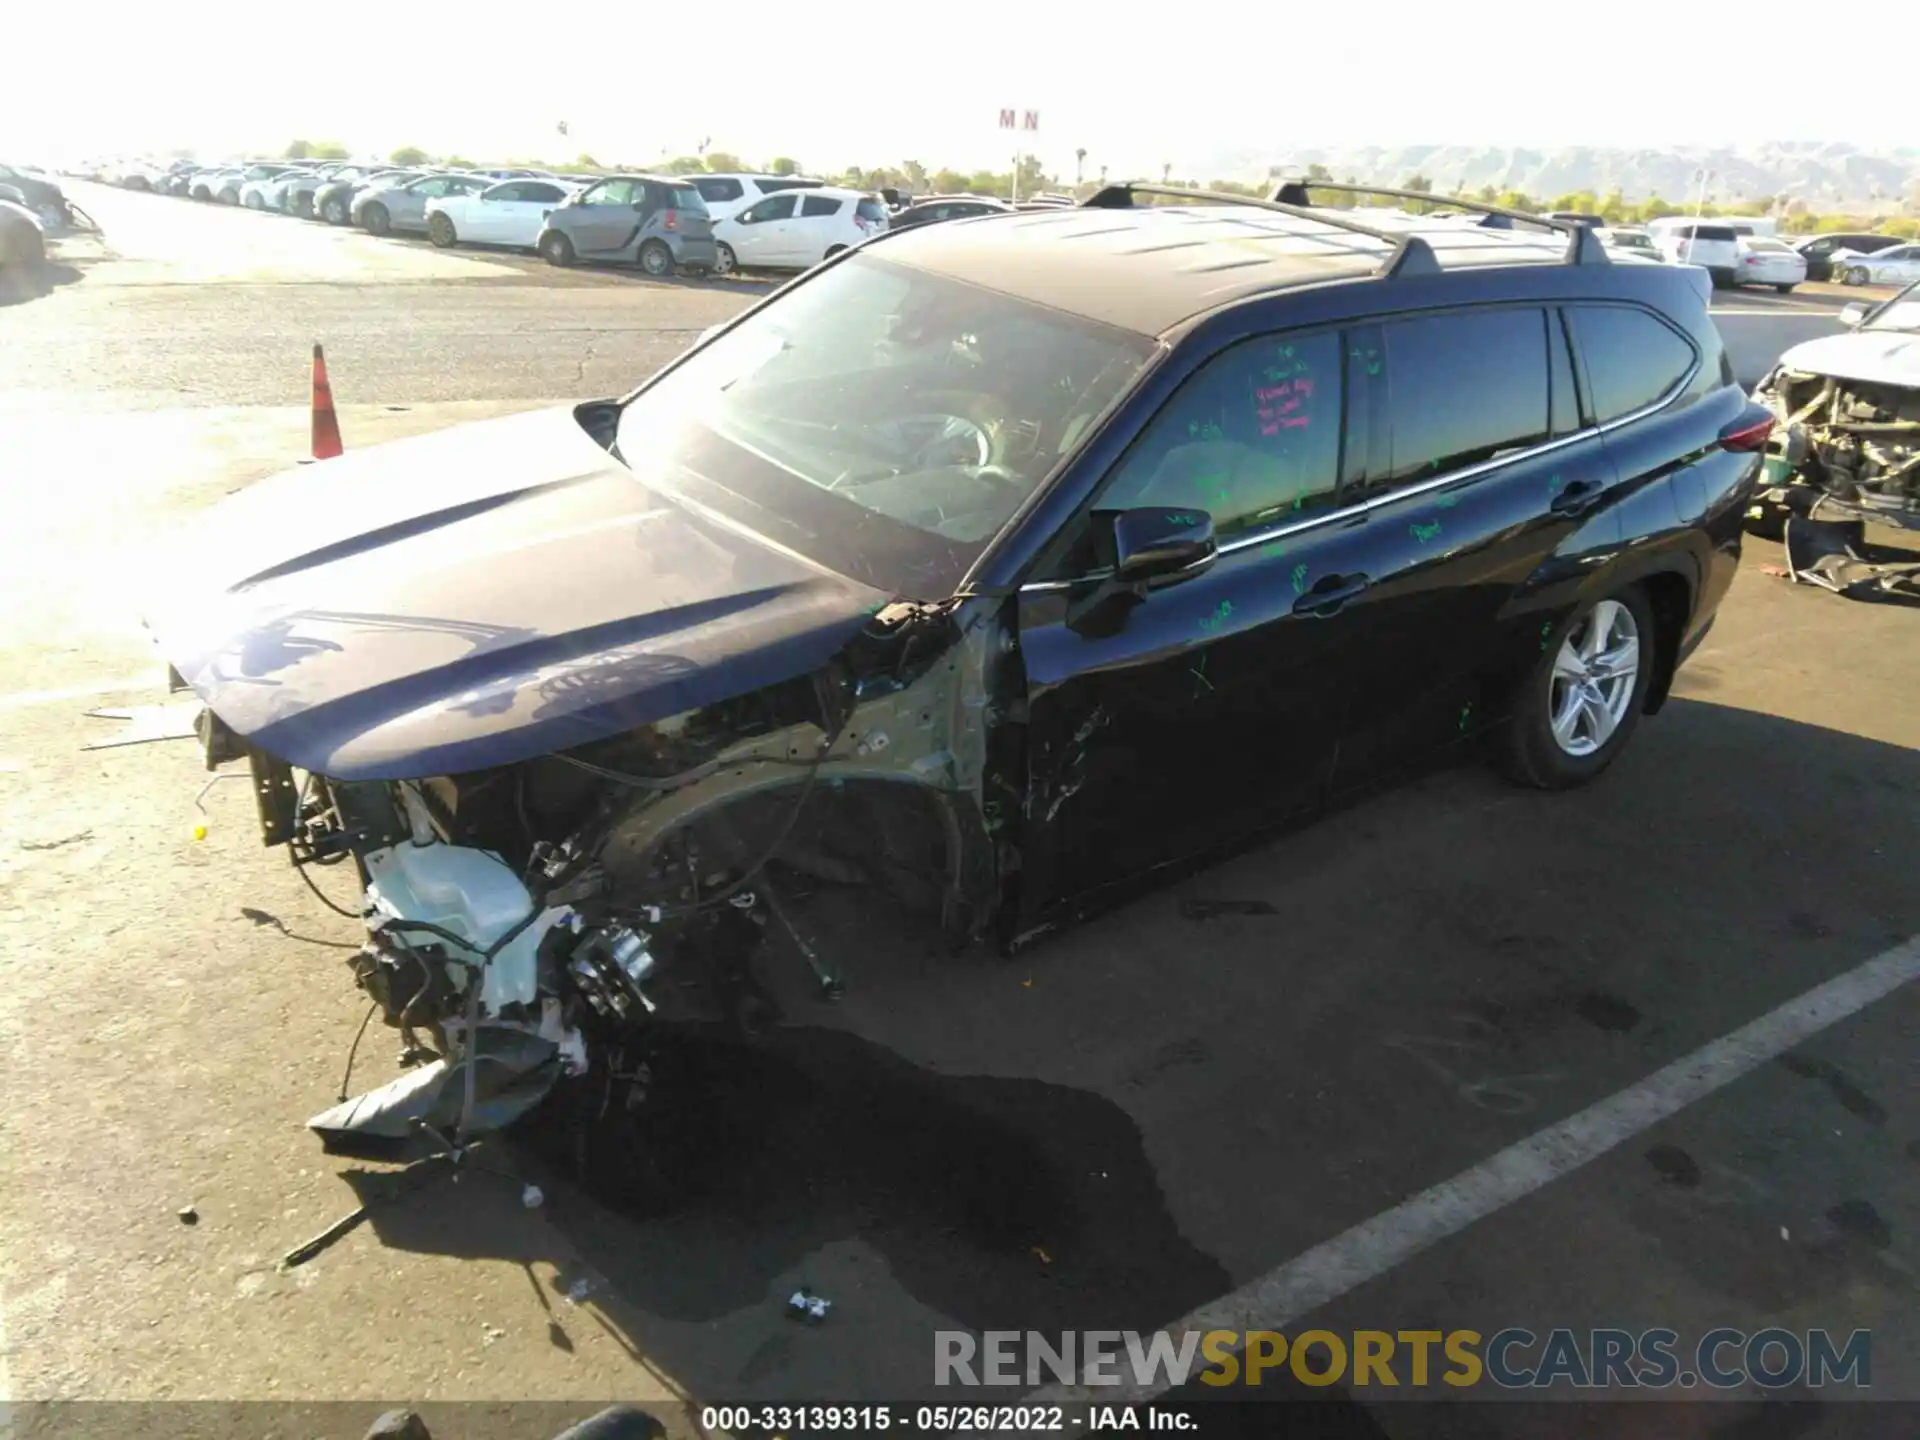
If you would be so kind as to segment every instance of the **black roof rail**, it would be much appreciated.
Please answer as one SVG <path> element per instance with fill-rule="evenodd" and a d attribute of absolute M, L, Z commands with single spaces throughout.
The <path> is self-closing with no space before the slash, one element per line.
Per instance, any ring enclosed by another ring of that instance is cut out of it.
<path fill-rule="evenodd" d="M 1105 186 L 1078 204 L 1080 208 L 1132 209 L 1135 195 L 1155 195 L 1264 209 L 1376 239 L 1395 247 L 1376 272 L 1378 277 L 1395 278 L 1438 273 L 1441 267 L 1427 241 L 1411 233 L 1395 233 L 1345 218 L 1344 213 L 1310 209 L 1285 201 L 1280 197 L 1266 198 L 1147 182 L 1123 182 Z"/>
<path fill-rule="evenodd" d="M 1381 196 L 1472 211 L 1485 216 L 1526 223 L 1569 234 L 1570 238 L 1563 264 L 1610 264 L 1603 246 L 1585 223 L 1526 212 L 1451 195 L 1441 196 L 1428 192 L 1327 181 L 1299 179 L 1284 182 L 1275 187 L 1270 198 L 1274 201 L 1298 207 L 1311 207 L 1309 191 L 1320 190 L 1353 195 Z"/>

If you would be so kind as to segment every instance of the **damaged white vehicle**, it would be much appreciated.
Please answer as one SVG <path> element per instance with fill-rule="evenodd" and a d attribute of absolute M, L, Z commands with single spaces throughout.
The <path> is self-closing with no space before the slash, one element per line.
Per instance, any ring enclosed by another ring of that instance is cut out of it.
<path fill-rule="evenodd" d="M 1856 301 L 1840 314 L 1849 333 L 1809 341 L 1787 350 L 1753 395 L 1775 413 L 1777 423 L 1768 450 L 1765 481 L 1754 496 L 1747 522 L 1756 532 L 1786 541 L 1788 570 L 1794 579 L 1844 593 L 1912 587 L 1920 566 L 1875 550 L 1865 539 L 1868 523 L 1920 531 L 1920 282 L 1875 307 Z"/>

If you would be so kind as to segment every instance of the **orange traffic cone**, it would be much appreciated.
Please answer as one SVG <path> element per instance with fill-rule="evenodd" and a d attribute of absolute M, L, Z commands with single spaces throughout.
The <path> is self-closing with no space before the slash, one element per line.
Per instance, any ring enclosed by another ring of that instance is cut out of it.
<path fill-rule="evenodd" d="M 311 453 L 314 460 L 338 457 L 344 452 L 326 365 L 321 345 L 316 342 L 313 349 L 311 405 Z"/>

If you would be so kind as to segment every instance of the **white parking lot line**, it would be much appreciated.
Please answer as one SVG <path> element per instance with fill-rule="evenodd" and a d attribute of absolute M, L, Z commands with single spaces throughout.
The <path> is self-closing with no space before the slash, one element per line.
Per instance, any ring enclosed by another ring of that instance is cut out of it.
<path fill-rule="evenodd" d="M 1659 1070 L 1645 1079 L 1441 1182 L 1391 1210 L 1383 1212 L 1164 1327 L 1177 1336 L 1186 1331 L 1277 1331 L 1589 1162 L 1920 977 L 1920 937 L 1914 937 Z M 1027 1399 L 1048 1403 L 1145 1401 L 1169 1388 L 1159 1380 L 1154 1383 L 1045 1388 Z"/>

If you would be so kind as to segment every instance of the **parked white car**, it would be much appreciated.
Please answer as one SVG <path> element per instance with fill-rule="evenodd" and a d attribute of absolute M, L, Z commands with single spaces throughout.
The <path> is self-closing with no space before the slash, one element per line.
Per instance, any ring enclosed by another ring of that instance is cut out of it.
<path fill-rule="evenodd" d="M 1836 251 L 1831 258 L 1832 273 L 1848 285 L 1903 285 L 1920 279 L 1920 244 L 1904 244 L 1866 254 L 1845 250 Z"/>
<path fill-rule="evenodd" d="M 549 213 L 565 203 L 581 188 L 555 180 L 523 178 L 504 181 L 476 194 L 458 194 L 428 199 L 425 209 L 428 237 L 441 248 L 466 243 L 533 249 Z"/>
<path fill-rule="evenodd" d="M 727 220 L 713 224 L 717 252 L 716 273 L 726 273 L 736 268 L 804 269 L 887 230 L 889 223 L 885 202 L 871 192 L 825 186 L 772 194 Z"/>
<path fill-rule="evenodd" d="M 1662 253 L 1670 262 L 1696 265 L 1708 269 L 1715 287 L 1727 287 L 1738 283 L 1741 233 L 1733 224 L 1710 221 L 1673 223 L 1656 220 L 1648 227 Z"/>
<path fill-rule="evenodd" d="M 1807 279 L 1807 260 L 1784 241 L 1761 237 L 1742 237 L 1737 243 L 1739 262 L 1736 284 L 1756 284 L 1771 285 L 1782 293 L 1788 293 Z"/>
<path fill-rule="evenodd" d="M 824 188 L 825 181 L 803 177 L 750 173 L 687 174 L 683 180 L 698 190 L 712 220 L 717 221 L 732 218 L 767 196 L 792 190 Z"/>
<path fill-rule="evenodd" d="M 286 193 L 294 181 L 313 176 L 317 167 L 307 166 L 296 166 L 266 179 L 248 182 L 241 190 L 241 203 L 248 208 L 284 212 L 286 208 Z"/>

